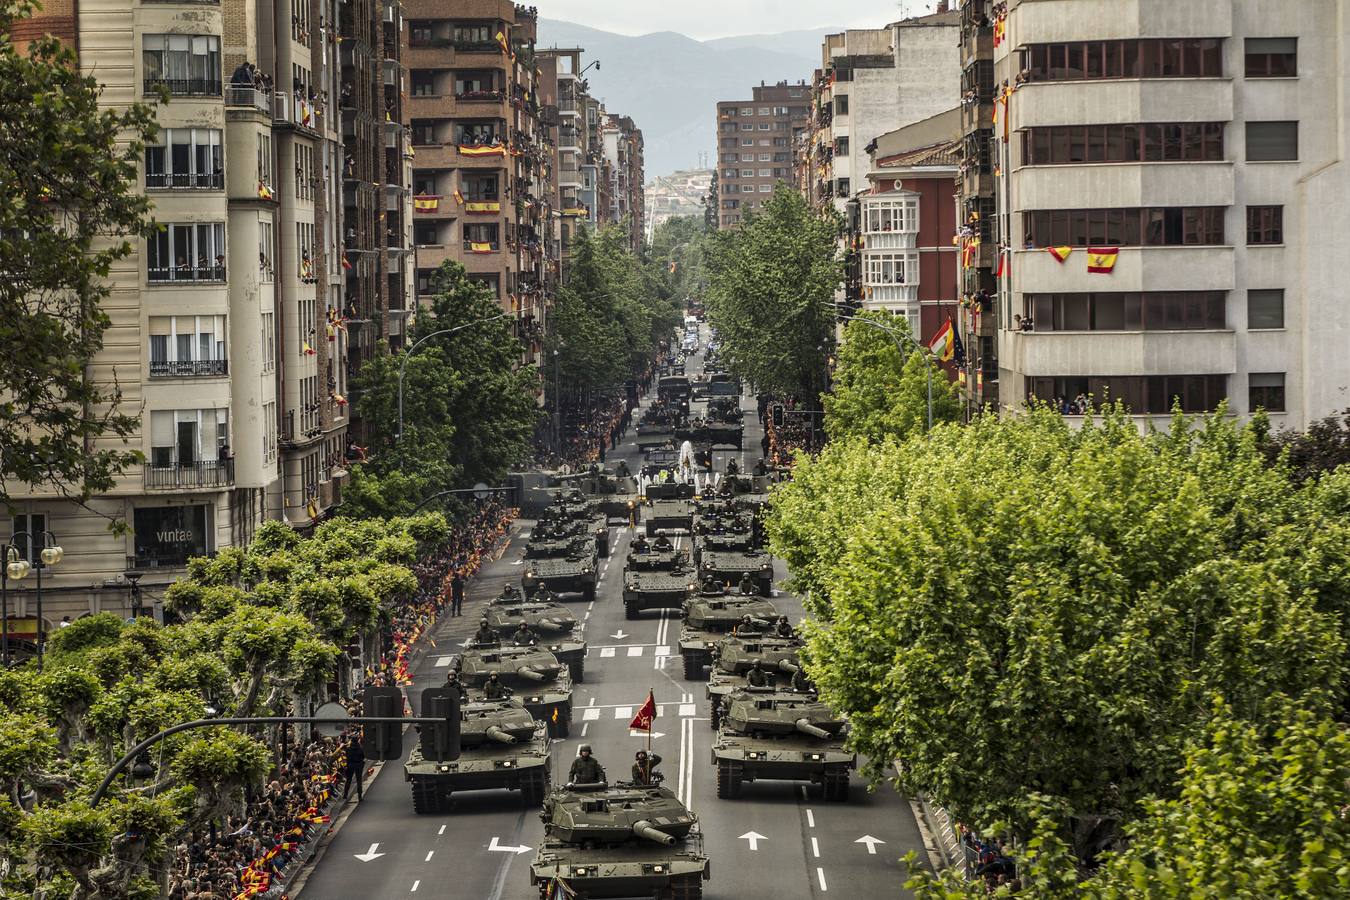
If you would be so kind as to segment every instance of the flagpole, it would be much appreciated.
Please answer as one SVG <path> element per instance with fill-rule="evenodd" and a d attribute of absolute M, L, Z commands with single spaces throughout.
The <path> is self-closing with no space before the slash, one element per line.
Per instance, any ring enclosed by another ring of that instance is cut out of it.
<path fill-rule="evenodd" d="M 653 709 L 651 718 L 648 723 L 647 736 L 647 750 L 645 780 L 649 785 L 652 780 L 652 768 L 651 755 L 652 733 L 654 725 L 654 719 L 656 715 L 656 709 L 654 699 L 654 690 L 649 684 L 649 697 L 653 702 Z"/>

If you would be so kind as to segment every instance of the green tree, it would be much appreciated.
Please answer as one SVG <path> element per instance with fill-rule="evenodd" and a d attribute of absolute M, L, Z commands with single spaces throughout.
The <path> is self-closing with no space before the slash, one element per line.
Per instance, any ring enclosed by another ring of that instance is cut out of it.
<path fill-rule="evenodd" d="M 357 409 L 367 429 L 370 459 L 354 467 L 353 482 L 343 499 L 344 514 L 370 516 L 406 515 L 437 493 L 478 483 L 500 484 L 510 467 L 527 459 L 539 411 L 534 398 L 539 384 L 535 369 L 521 365 L 521 347 L 509 318 L 499 318 L 502 312 L 486 288 L 470 279 L 462 265 L 447 261 L 437 273 L 436 288 L 429 308 L 419 311 L 409 335 L 409 346 L 425 337 L 429 338 L 413 353 L 379 353 L 363 367 L 358 383 Z M 404 433 L 398 440 L 399 367 L 403 367 Z M 459 328 L 453 333 L 429 337 L 437 332 Z"/>
<path fill-rule="evenodd" d="M 839 348 L 830 391 L 822 395 L 826 431 L 834 441 L 857 437 L 875 443 L 888 438 L 903 439 L 927 429 L 929 369 L 932 381 L 933 423 L 956 422 L 962 419 L 962 405 L 958 387 L 921 352 L 914 351 L 914 340 L 906 319 L 883 312 L 866 312 L 859 317 L 878 323 L 874 326 L 862 321 L 848 322 Z"/>
<path fill-rule="evenodd" d="M 1279 461 L 1283 454 L 1297 481 L 1303 481 L 1350 463 L 1350 408 L 1335 416 L 1330 416 L 1311 423 L 1305 432 L 1283 431 L 1271 434 L 1262 446 L 1271 462 Z"/>
<path fill-rule="evenodd" d="M 707 280 L 707 256 L 711 233 L 702 219 L 694 216 L 670 218 L 656 229 L 651 242 L 650 253 L 663 277 L 666 294 L 681 306 L 686 298 L 702 296 Z"/>
<path fill-rule="evenodd" d="M 812 590 L 808 669 L 829 702 L 851 717 L 854 745 L 867 756 L 873 777 L 898 760 L 904 788 L 930 794 L 969 824 L 1012 823 L 1016 834 L 1031 833 L 1026 798 L 1041 794 L 1069 813 L 1130 819 L 1145 796 L 1169 797 L 1187 745 L 1203 731 L 1215 693 L 1248 721 L 1264 722 L 1287 696 L 1324 715 L 1343 707 L 1347 674 L 1347 477 L 1332 475 L 1313 490 L 1296 488 L 1283 468 L 1266 466 L 1252 429 L 1239 430 L 1220 413 L 1198 424 L 1178 417 L 1168 434 L 1144 435 L 1118 410 L 1077 430 L 1044 408 L 1014 419 L 983 418 L 967 427 L 938 427 L 929 437 L 870 446 L 844 441 L 800 465 L 795 480 L 780 491 L 769 525 L 774 551 L 798 568 L 797 587 Z"/>
<path fill-rule="evenodd" d="M 711 247 L 706 310 L 722 344 L 721 354 L 735 373 L 761 390 L 799 398 L 813 405 L 825 387 L 826 361 L 834 346 L 834 296 L 844 272 L 835 243 L 842 225 L 833 211 L 822 217 L 813 212 L 799 193 L 780 184 L 761 212 L 749 217 L 739 231 L 719 232 Z"/>
<path fill-rule="evenodd" d="M 149 200 L 137 190 L 137 167 L 147 141 L 156 133 L 153 107 L 140 103 L 100 109 L 101 88 L 95 77 L 82 75 L 76 55 L 53 37 L 44 37 L 23 48 L 11 39 L 14 25 L 37 9 L 23 0 L 0 11 L 0 178 L 5 201 L 0 208 L 0 302 L 0 496 L 7 504 L 13 484 L 55 489 L 82 502 L 113 487 L 117 474 L 141 455 L 115 440 L 133 433 L 138 418 L 121 410 L 116 372 L 93 374 L 92 365 L 110 321 L 100 304 L 110 294 L 107 280 L 113 264 L 132 254 L 134 239 L 148 232 Z"/>

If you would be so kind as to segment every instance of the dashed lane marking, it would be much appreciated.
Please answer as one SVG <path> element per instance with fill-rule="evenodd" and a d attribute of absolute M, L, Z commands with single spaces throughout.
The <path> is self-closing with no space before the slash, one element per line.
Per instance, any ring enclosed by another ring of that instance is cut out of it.
<path fill-rule="evenodd" d="M 424 861 L 426 862 L 430 862 L 433 856 L 435 851 L 431 849 L 427 854 Z"/>
<path fill-rule="evenodd" d="M 598 720 L 600 717 L 600 709 L 593 707 L 588 707 L 583 712 L 583 721 L 589 721 Z"/>
<path fill-rule="evenodd" d="M 633 713 L 633 708 L 630 706 L 620 706 L 614 708 L 614 719 L 631 719 Z"/>
<path fill-rule="evenodd" d="M 638 657 L 642 656 L 644 648 L 639 646 L 632 646 L 627 648 L 627 657 Z"/>
<path fill-rule="evenodd" d="M 600 650 L 600 654 L 601 658 L 611 658 L 615 656 L 616 647 L 601 647 Z"/>
<path fill-rule="evenodd" d="M 818 883 L 821 891 L 825 893 L 828 889 L 823 868 L 817 867 L 816 871 L 818 879 Z"/>
<path fill-rule="evenodd" d="M 817 838 L 813 836 L 811 839 L 811 844 L 813 856 L 816 858 L 820 858 L 820 852 Z"/>
<path fill-rule="evenodd" d="M 418 880 L 413 883 L 411 888 L 411 892 L 417 892 L 420 885 L 420 880 Z"/>
<path fill-rule="evenodd" d="M 444 835 L 446 830 L 447 826 L 443 824 L 438 831 L 438 835 Z"/>

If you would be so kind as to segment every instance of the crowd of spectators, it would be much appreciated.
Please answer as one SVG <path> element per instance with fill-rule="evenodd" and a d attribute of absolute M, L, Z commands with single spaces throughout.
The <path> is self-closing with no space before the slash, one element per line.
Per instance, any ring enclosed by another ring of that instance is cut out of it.
<path fill-rule="evenodd" d="M 1005 888 L 1013 894 L 1021 891 L 1021 882 L 1017 876 L 1015 860 L 1005 852 L 1005 843 L 1003 839 L 987 839 L 968 829 L 960 828 L 961 846 L 966 858 L 966 869 L 972 878 L 983 881 L 988 892 L 993 893 Z"/>
<path fill-rule="evenodd" d="M 307 741 L 300 738 L 311 729 L 290 727 L 271 778 L 259 789 L 249 790 L 242 812 L 187 835 L 174 852 L 169 881 L 169 900 L 238 900 L 280 896 L 291 866 L 339 807 L 348 758 L 347 745 L 356 738 L 353 732 L 338 738 L 316 737 Z M 366 686 L 408 684 L 408 668 L 412 649 L 449 605 L 452 580 L 475 575 L 506 529 L 515 513 L 495 498 L 480 503 L 466 523 L 456 527 L 440 550 L 413 565 L 420 586 L 415 595 L 393 612 L 384 653 L 378 665 L 366 669 L 366 679 L 346 705 L 359 712 L 361 694 Z"/>
<path fill-rule="evenodd" d="M 772 414 L 764 417 L 764 437 L 762 447 L 764 458 L 769 465 L 787 467 L 792 465 L 795 451 L 806 448 L 809 440 L 810 419 L 805 416 L 785 416 L 782 426 L 775 426 Z"/>

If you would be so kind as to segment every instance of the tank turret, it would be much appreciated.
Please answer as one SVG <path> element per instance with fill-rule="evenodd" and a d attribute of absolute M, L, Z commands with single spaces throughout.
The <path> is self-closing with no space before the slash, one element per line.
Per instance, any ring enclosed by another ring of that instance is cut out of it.
<path fill-rule="evenodd" d="M 593 785 L 574 785 L 555 790 L 548 798 L 541 813 L 547 835 L 552 839 L 570 843 L 592 842 L 613 844 L 636 841 L 645 841 L 670 846 L 689 834 L 698 819 L 671 791 L 664 787 L 626 784 L 610 785 L 601 783 Z"/>
<path fill-rule="evenodd" d="M 798 718 L 795 723 L 796 731 L 819 739 L 826 740 L 832 737 L 830 732 L 811 723 L 809 719 L 805 718 Z"/>

